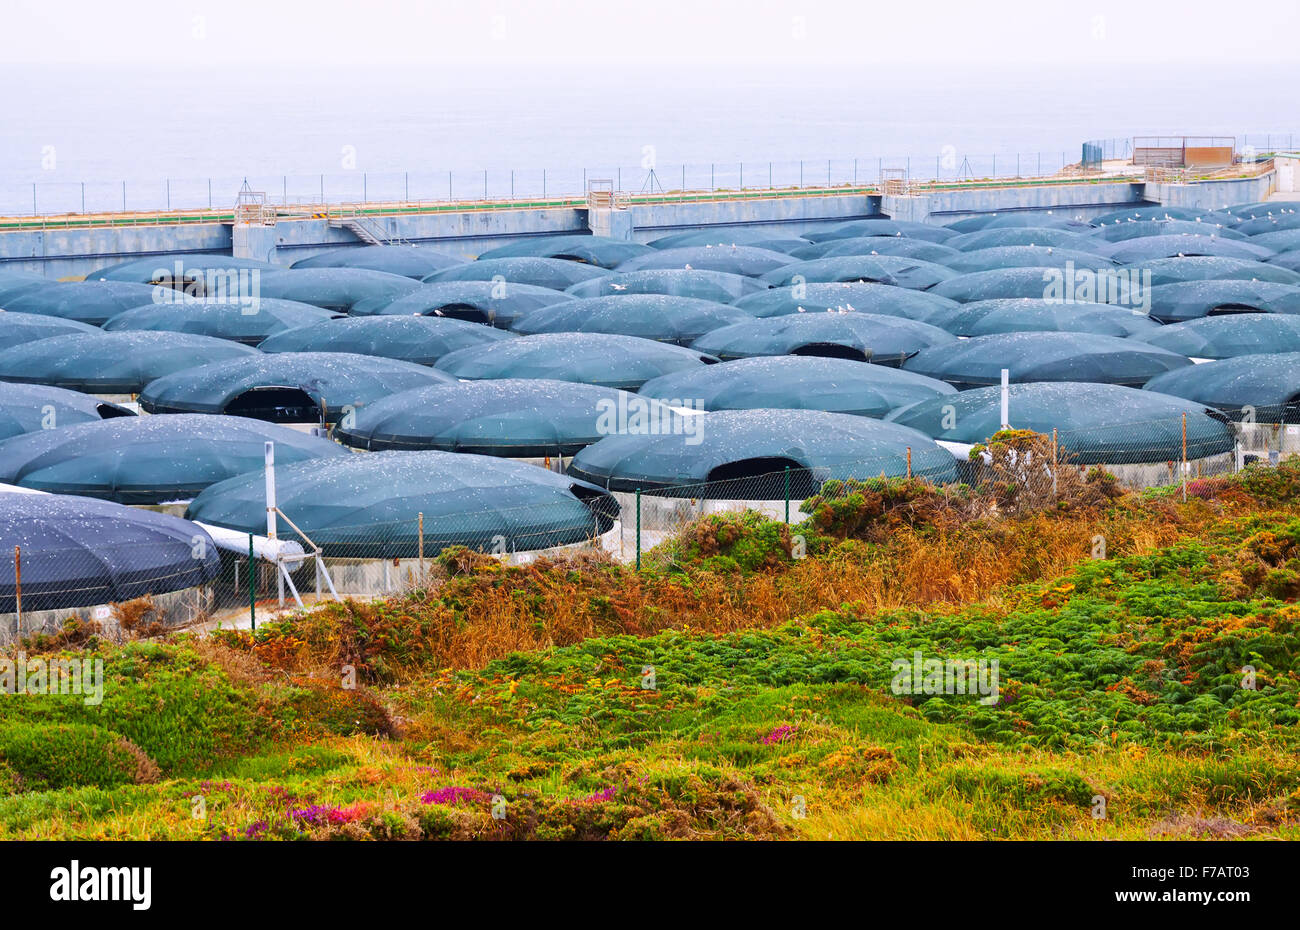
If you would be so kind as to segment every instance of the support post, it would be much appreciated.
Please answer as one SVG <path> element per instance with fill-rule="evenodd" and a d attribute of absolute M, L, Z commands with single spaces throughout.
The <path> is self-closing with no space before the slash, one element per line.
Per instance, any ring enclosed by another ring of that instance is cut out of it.
<path fill-rule="evenodd" d="M 788 465 L 784 467 L 784 519 L 787 526 L 790 521 L 790 468 Z"/>
<path fill-rule="evenodd" d="M 1187 495 L 1187 476 L 1188 470 L 1187 447 L 1187 415 L 1183 412 L 1182 418 L 1182 499 L 1186 503 Z"/>
<path fill-rule="evenodd" d="M 15 642 L 21 637 L 22 593 L 21 576 L 21 547 L 16 545 L 14 549 L 15 593 L 15 617 L 14 636 Z"/>
<path fill-rule="evenodd" d="M 912 477 L 912 447 L 908 446 L 906 449 L 906 477 L 911 480 Z"/>
<path fill-rule="evenodd" d="M 254 542 L 253 534 L 249 533 L 249 540 L 248 563 L 248 580 L 250 615 L 250 625 L 252 630 L 256 630 L 255 607 L 256 600 L 255 591 L 255 565 Z"/>
<path fill-rule="evenodd" d="M 418 513 L 418 537 L 419 535 L 418 548 L 419 568 L 421 583 L 423 584 L 425 575 L 424 548 L 423 512 Z"/>
<path fill-rule="evenodd" d="M 638 488 L 635 493 L 636 495 L 636 567 L 639 572 L 641 566 L 641 490 Z"/>
<path fill-rule="evenodd" d="M 1057 492 L 1058 449 L 1058 432 L 1056 428 L 1053 428 L 1052 435 L 1052 477 L 1053 495 L 1055 499 Z"/>

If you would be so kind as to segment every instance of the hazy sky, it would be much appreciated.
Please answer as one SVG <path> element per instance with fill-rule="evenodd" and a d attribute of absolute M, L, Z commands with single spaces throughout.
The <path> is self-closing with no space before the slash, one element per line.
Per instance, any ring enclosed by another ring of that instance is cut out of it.
<path fill-rule="evenodd" d="M 848 0 L 655 0 L 629 3 L 606 0 L 431 0 L 219 0 L 124 0 L 4 0 L 0 5 L 0 60 L 29 63 L 74 62 L 188 65 L 287 62 L 323 67 L 358 61 L 376 66 L 421 63 L 497 68 L 522 63 L 583 64 L 656 64 L 666 69 L 744 64 L 780 70 L 794 66 L 857 66 L 880 62 L 1012 64 L 1025 61 L 1122 66 L 1127 62 L 1206 62 L 1229 68 L 1244 61 L 1295 61 L 1300 5 L 1291 0 L 1251 8 L 1192 0 L 1071 3 L 1054 0 L 929 0 L 877 3 Z"/>
<path fill-rule="evenodd" d="M 128 193 L 145 204 L 232 196 L 243 176 L 286 194 L 288 174 L 319 193 L 331 176 L 363 197 L 385 172 L 413 196 L 445 192 L 455 171 L 455 190 L 483 189 L 485 168 L 499 190 L 549 169 L 550 189 L 581 190 L 584 176 L 640 179 L 646 154 L 681 183 L 713 183 L 713 163 L 753 162 L 750 171 L 778 175 L 783 160 L 796 179 L 803 161 L 904 166 L 952 151 L 980 171 L 1022 163 L 1050 171 L 1079 157 L 1081 141 L 1155 133 L 1281 134 L 1289 147 L 1300 135 L 1299 1 L 1233 9 L 1220 1 L 928 0 L 880 3 L 845 0 L 432 0 L 0 0 L 0 210 L 66 209 L 82 201 L 120 205 Z"/>

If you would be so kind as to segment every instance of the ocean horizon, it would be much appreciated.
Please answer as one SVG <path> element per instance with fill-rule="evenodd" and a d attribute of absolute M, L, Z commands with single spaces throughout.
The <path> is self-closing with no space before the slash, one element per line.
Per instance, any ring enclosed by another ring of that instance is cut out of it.
<path fill-rule="evenodd" d="M 205 205 L 211 178 L 213 204 L 231 203 L 244 176 L 275 200 L 314 201 L 323 185 L 330 200 L 403 196 L 434 199 L 452 195 L 467 200 L 487 193 L 493 197 L 534 194 L 546 170 L 549 194 L 581 191 L 584 177 L 618 177 L 624 189 L 735 184 L 793 183 L 801 160 L 808 176 L 843 184 L 851 170 L 873 180 L 881 164 L 930 175 L 944 166 L 976 175 L 1047 172 L 1079 160 L 1081 142 L 1098 138 L 1123 140 L 1135 134 L 1227 134 L 1257 146 L 1292 144 L 1289 67 L 1267 64 L 1235 68 L 1229 78 L 1200 69 L 1126 67 L 985 69 L 917 67 L 867 63 L 852 67 L 724 67 L 688 74 L 602 67 L 424 68 L 365 69 L 359 78 L 338 69 L 78 66 L 1 66 L 0 80 L 17 91 L 0 100 L 0 212 L 32 213 L 34 184 L 39 212 L 78 210 L 82 183 L 88 186 L 88 209 L 121 209 L 143 209 Z"/>

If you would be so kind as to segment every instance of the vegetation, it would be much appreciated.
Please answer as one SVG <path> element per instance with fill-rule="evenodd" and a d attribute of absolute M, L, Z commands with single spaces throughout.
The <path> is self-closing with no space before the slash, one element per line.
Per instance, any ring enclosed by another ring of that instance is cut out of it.
<path fill-rule="evenodd" d="M 1000 484 L 943 489 L 901 480 L 828 483 L 792 527 L 751 513 L 706 516 L 645 557 L 641 573 L 592 554 L 511 567 L 466 549 L 443 553 L 435 583 L 387 600 L 323 605 L 258 629 L 111 642 L 90 624 L 25 645 L 31 654 L 104 660 L 104 703 L 90 707 L 78 696 L 0 696 L 0 836 L 273 839 L 1009 838 L 1300 837 L 1300 464 L 1200 482 L 1187 495 L 1125 494 L 1096 472 L 1047 497 Z M 998 665 L 994 695 L 899 690 L 897 662 L 908 666 L 922 658 Z"/>

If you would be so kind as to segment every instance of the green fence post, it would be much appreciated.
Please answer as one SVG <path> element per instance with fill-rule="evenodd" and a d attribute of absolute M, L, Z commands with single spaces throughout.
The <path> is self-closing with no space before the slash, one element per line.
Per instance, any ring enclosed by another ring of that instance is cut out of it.
<path fill-rule="evenodd" d="M 784 507 L 785 523 L 788 525 L 790 521 L 790 468 L 788 465 L 784 467 Z"/>
<path fill-rule="evenodd" d="M 250 615 L 250 624 L 252 630 L 256 630 L 255 611 L 255 572 L 254 549 L 254 538 L 252 534 L 249 535 L 249 560 L 248 571 L 249 593 Z"/>
<path fill-rule="evenodd" d="M 638 488 L 635 493 L 636 495 L 636 567 L 639 572 L 641 566 L 641 490 Z"/>

